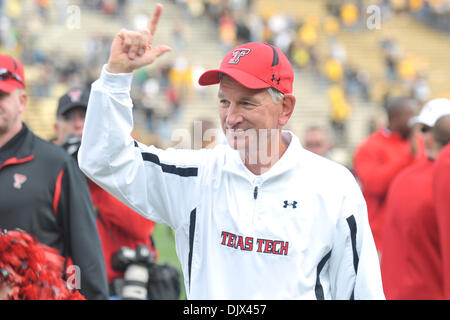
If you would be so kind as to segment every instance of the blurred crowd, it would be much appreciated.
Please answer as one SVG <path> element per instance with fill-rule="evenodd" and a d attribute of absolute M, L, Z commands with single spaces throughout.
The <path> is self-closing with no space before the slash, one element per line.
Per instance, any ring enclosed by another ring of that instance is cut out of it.
<path fill-rule="evenodd" d="M 253 0 L 240 0 L 218 1 L 212 0 L 171 0 L 183 9 L 185 19 L 206 18 L 216 27 L 220 43 L 225 53 L 238 44 L 253 41 L 267 42 L 276 45 L 288 56 L 298 71 L 311 73 L 317 80 L 318 86 L 327 92 L 330 107 L 329 122 L 333 135 L 334 144 L 338 146 L 346 146 L 348 142 L 348 123 L 355 109 L 367 103 L 374 103 L 386 107 L 387 100 L 394 95 L 411 96 L 422 104 L 431 98 L 430 89 L 427 77 L 427 57 L 418 57 L 406 52 L 394 38 L 383 38 L 378 44 L 385 67 L 384 79 L 376 79 L 366 67 L 355 65 L 347 56 L 347 49 L 338 36 L 339 30 L 367 31 L 367 5 L 376 4 L 380 10 L 380 22 L 390 19 L 393 15 L 410 14 L 438 21 L 448 19 L 449 1 L 380 0 L 376 1 L 354 0 L 329 0 L 325 2 L 327 12 L 326 16 L 309 15 L 303 18 L 296 17 L 291 13 L 281 12 L 272 5 L 257 11 Z M 178 43 L 183 43 L 182 27 L 177 27 L 174 33 Z M 367 132 L 371 133 L 379 126 L 380 120 L 376 119 L 368 125 Z M 381 96 L 375 90 L 381 85 L 383 92 Z M 432 14 L 439 14 L 439 19 L 430 18 Z M 186 19 L 183 24 L 189 24 Z"/>
<path fill-rule="evenodd" d="M 32 97 L 54 97 L 57 87 L 63 85 L 67 88 L 73 86 L 89 86 L 99 70 L 99 65 L 103 64 L 107 56 L 111 41 L 110 37 L 92 34 L 84 43 L 86 55 L 83 60 L 67 57 L 60 53 L 56 48 L 52 50 L 44 50 L 36 44 L 46 36 L 46 29 L 49 22 L 64 25 L 68 15 L 67 10 L 69 1 L 35 0 L 31 1 L 9 0 L 0 2 L 1 21 L 0 42 L 0 52 L 11 54 L 21 59 L 29 72 L 29 92 Z M 109 12 L 107 8 L 110 1 L 85 1 L 87 10 L 97 10 L 102 8 L 103 12 Z M 51 8 L 55 9 L 56 14 L 50 14 Z"/>
<path fill-rule="evenodd" d="M 186 46 L 186 30 L 193 19 L 204 19 L 216 28 L 219 42 L 224 52 L 238 44 L 250 41 L 270 42 L 280 48 L 292 61 L 296 70 L 312 74 L 321 90 L 326 91 L 329 103 L 329 121 L 335 145 L 345 147 L 348 143 L 348 123 L 358 107 L 371 103 L 385 105 L 390 96 L 400 94 L 410 96 L 423 103 L 430 98 L 430 89 L 427 79 L 427 61 L 425 57 L 412 56 L 392 38 L 382 39 L 378 45 L 384 59 L 385 71 L 382 81 L 383 93 L 380 98 L 375 90 L 380 82 L 365 67 L 357 66 L 347 57 L 347 49 L 337 35 L 341 29 L 356 30 L 365 30 L 367 14 L 365 10 L 369 2 L 361 0 L 326 0 L 327 15 L 323 16 L 309 15 L 301 19 L 289 13 L 281 13 L 269 6 L 262 10 L 256 10 L 253 0 L 169 0 L 179 7 L 181 14 L 173 21 L 170 45 L 178 52 L 182 53 Z M 100 32 L 87 36 L 83 46 L 83 59 L 68 58 L 54 50 L 43 52 L 36 44 L 42 36 L 46 21 L 58 18 L 61 22 L 66 17 L 67 1 L 33 1 L 34 10 L 28 10 L 20 0 L 10 0 L 1 2 L 2 20 L 0 27 L 0 52 L 13 54 L 22 59 L 26 67 L 33 70 L 29 83 L 29 92 L 32 97 L 51 97 L 68 88 L 76 86 L 88 88 L 99 72 L 102 64 L 106 61 L 111 41 L 111 35 Z M 202 88 L 196 85 L 196 80 L 203 70 L 201 66 L 192 65 L 187 57 L 180 54 L 155 70 L 140 70 L 136 80 L 137 85 L 133 92 L 138 114 L 145 131 L 163 144 L 168 146 L 172 129 L 183 121 L 183 105 L 203 94 Z M 139 0 L 96 0 L 98 1 L 79 1 L 84 11 L 100 12 L 131 27 L 139 27 L 148 17 L 143 14 L 128 15 L 130 5 L 140 4 Z M 382 0 L 374 2 L 381 8 L 382 20 L 389 19 L 392 15 L 406 13 L 425 17 L 436 11 L 443 16 L 448 15 L 448 1 L 388 1 Z M 379 125 L 380 119 L 367 127 L 368 134 Z M 50 6 L 55 6 L 57 14 L 49 14 Z"/>

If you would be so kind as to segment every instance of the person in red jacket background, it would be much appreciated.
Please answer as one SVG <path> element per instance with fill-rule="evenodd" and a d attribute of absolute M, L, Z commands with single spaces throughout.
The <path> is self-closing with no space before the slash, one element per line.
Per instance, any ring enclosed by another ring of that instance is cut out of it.
<path fill-rule="evenodd" d="M 151 238 L 155 223 L 136 213 L 114 197 L 93 182 L 89 180 L 89 188 L 94 205 L 94 209 L 97 214 L 97 225 L 103 249 L 107 272 L 108 283 L 111 284 L 115 279 L 123 277 L 123 272 L 115 271 L 111 264 L 112 256 L 123 246 L 135 249 L 137 245 L 144 245 L 150 248 L 151 253 L 157 254 L 156 250 L 153 246 Z"/>
<path fill-rule="evenodd" d="M 106 267 L 107 279 L 111 289 L 115 288 L 113 285 L 114 280 L 123 277 L 123 272 L 116 271 L 112 266 L 112 256 L 122 247 L 127 247 L 131 249 L 135 249 L 139 245 L 147 246 L 157 259 L 157 252 L 152 243 L 151 237 L 155 224 L 154 222 L 145 218 L 126 206 L 114 197 L 101 188 L 92 181 L 88 180 L 88 184 L 97 219 L 97 226 L 102 246 Z M 54 127 L 56 136 L 54 143 L 59 145 L 63 145 L 68 152 L 75 155 L 80 144 L 84 125 L 84 120 L 89 98 L 89 91 L 76 88 L 72 88 L 64 95 L 59 100 L 57 111 L 57 120 Z M 119 295 L 119 292 L 110 292 L 111 295 Z"/>
<path fill-rule="evenodd" d="M 450 100 L 444 99 L 434 99 L 427 103 L 423 108 L 419 116 L 412 121 L 420 127 L 424 141 L 427 157 L 414 163 L 399 173 L 390 186 L 386 202 L 386 206 L 381 265 L 384 292 L 387 299 L 428 299 L 444 299 L 443 291 L 441 257 L 438 227 L 435 214 L 435 206 L 433 196 L 433 182 L 434 162 L 441 150 L 450 141 L 450 132 L 436 122 L 441 118 L 450 114 Z"/>
<path fill-rule="evenodd" d="M 447 145 L 441 152 L 436 162 L 434 170 L 433 186 L 437 224 L 438 225 L 442 263 L 442 267 L 444 294 L 444 299 L 450 299 L 450 213 L 450 141 L 446 140 L 444 136 L 440 136 L 436 135 L 436 139 L 439 143 Z M 447 136 L 450 136 L 450 116 L 445 116 L 436 123 L 436 127 L 444 127 L 442 131 L 446 132 Z"/>
<path fill-rule="evenodd" d="M 357 148 L 354 155 L 353 170 L 361 186 L 367 205 L 369 221 L 379 255 L 382 245 L 382 236 L 384 220 L 385 200 L 389 186 L 396 175 L 403 169 L 412 163 L 420 156 L 424 155 L 423 144 L 414 133 L 408 122 L 417 114 L 418 106 L 415 100 L 405 97 L 399 97 L 389 101 L 387 105 L 387 111 L 388 123 L 387 127 L 379 130 L 367 137 Z"/>

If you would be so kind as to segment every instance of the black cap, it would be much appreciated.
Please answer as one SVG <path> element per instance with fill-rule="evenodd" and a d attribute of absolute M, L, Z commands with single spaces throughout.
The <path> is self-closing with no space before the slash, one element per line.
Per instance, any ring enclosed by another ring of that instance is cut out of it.
<path fill-rule="evenodd" d="M 79 107 L 83 108 L 87 108 L 88 103 L 89 99 L 89 91 L 78 88 L 72 88 L 64 95 L 59 99 L 57 111 L 57 115 L 58 117 L 64 114 L 70 110 Z"/>

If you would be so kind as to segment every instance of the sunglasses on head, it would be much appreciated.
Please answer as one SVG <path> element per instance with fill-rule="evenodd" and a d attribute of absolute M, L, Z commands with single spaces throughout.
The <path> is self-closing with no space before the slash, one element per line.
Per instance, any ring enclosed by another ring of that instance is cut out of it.
<path fill-rule="evenodd" d="M 6 80 L 11 78 L 14 79 L 23 85 L 24 85 L 24 83 L 22 79 L 17 75 L 13 73 L 6 69 L 2 68 L 0 68 L 0 80 Z"/>

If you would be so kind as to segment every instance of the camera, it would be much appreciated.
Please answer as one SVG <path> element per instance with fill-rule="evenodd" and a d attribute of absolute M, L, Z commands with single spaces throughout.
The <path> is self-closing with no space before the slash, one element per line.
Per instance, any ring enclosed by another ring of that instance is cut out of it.
<path fill-rule="evenodd" d="M 147 246 L 139 245 L 136 250 L 126 247 L 121 247 L 112 257 L 112 266 L 115 271 L 124 272 L 124 275 L 123 279 L 116 279 L 114 285 L 116 294 L 123 300 L 146 300 L 148 297 L 149 269 L 155 264 L 155 258 Z"/>

